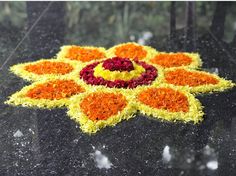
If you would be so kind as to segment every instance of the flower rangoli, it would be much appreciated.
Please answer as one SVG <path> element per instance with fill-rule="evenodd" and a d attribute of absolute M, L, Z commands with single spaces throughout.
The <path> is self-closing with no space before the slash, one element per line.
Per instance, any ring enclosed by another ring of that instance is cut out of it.
<path fill-rule="evenodd" d="M 48 108 L 67 107 L 69 117 L 79 123 L 83 132 L 91 134 L 107 126 L 113 126 L 122 121 L 135 117 L 135 114 L 139 112 L 149 117 L 169 121 L 177 121 L 198 123 L 203 120 L 202 104 L 195 97 L 196 94 L 220 91 L 233 87 L 235 84 L 216 75 L 199 70 L 202 64 L 200 57 L 197 53 L 186 53 L 184 52 L 172 53 L 159 52 L 150 47 L 139 45 L 135 43 L 124 43 L 113 47 L 107 50 L 105 48 L 82 46 L 63 46 L 55 59 L 42 59 L 38 61 L 14 65 L 9 69 L 14 73 L 24 79 L 33 83 L 12 95 L 6 103 L 14 105 L 20 105 L 29 107 Z"/>

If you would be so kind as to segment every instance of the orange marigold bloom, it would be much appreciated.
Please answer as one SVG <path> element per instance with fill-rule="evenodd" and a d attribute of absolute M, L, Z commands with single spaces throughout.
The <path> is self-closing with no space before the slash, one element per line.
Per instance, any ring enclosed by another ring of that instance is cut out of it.
<path fill-rule="evenodd" d="M 186 96 L 180 92 L 172 89 L 170 88 L 149 88 L 149 89 L 142 91 L 138 96 L 138 100 L 145 104 L 154 108 L 167 110 L 171 112 L 178 112 L 182 111 L 183 112 L 187 112 L 189 109 L 189 104 Z"/>
<path fill-rule="evenodd" d="M 73 68 L 70 64 L 62 62 L 56 62 L 44 61 L 39 63 L 27 65 L 24 69 L 29 72 L 31 72 L 39 75 L 46 74 L 66 74 L 72 71 L 73 69 Z"/>
<path fill-rule="evenodd" d="M 175 53 L 171 54 L 159 54 L 157 55 L 153 58 L 151 60 L 152 63 L 157 64 L 166 68 L 182 66 L 185 66 L 191 64 L 192 60 L 191 58 L 183 53 Z"/>
<path fill-rule="evenodd" d="M 142 59 L 146 57 L 147 53 L 143 48 L 144 47 L 132 44 L 127 44 L 125 45 L 120 46 L 116 48 L 115 49 L 115 55 L 119 57 L 126 58 L 138 59 Z"/>
<path fill-rule="evenodd" d="M 85 97 L 80 104 L 80 106 L 82 110 L 88 117 L 90 119 L 94 121 L 99 120 L 105 120 L 114 115 L 118 114 L 119 111 L 121 111 L 126 107 L 127 103 L 126 99 L 125 98 L 122 94 L 116 93 L 108 93 L 99 92 L 95 93 L 92 93 Z"/>
<path fill-rule="evenodd" d="M 70 97 L 75 94 L 80 93 L 86 91 L 81 86 L 77 84 L 72 80 L 55 80 L 42 84 L 40 84 L 35 87 L 31 89 L 27 92 L 26 96 L 35 99 L 42 99 L 57 100 Z"/>
<path fill-rule="evenodd" d="M 212 76 L 205 73 L 196 72 L 192 72 L 182 69 L 178 69 L 176 70 L 170 71 L 165 74 L 165 78 L 168 83 L 180 86 L 187 86 L 187 85 L 192 87 L 197 86 L 208 84 L 216 84 L 220 81 L 218 80 Z"/>
<path fill-rule="evenodd" d="M 67 56 L 66 54 L 66 58 L 68 58 L 72 60 L 78 60 L 83 62 L 87 62 L 93 60 L 101 59 L 105 57 L 105 54 L 97 49 L 81 48 L 83 47 L 76 46 L 72 46 L 68 51 Z"/>

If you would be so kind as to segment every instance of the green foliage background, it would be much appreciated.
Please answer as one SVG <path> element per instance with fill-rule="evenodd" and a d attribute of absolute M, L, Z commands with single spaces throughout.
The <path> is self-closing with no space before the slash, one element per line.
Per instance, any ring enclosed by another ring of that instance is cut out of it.
<path fill-rule="evenodd" d="M 156 40 L 165 40 L 169 32 L 169 15 L 170 2 L 85 2 L 66 2 L 66 13 L 65 22 L 67 27 L 66 32 L 66 42 L 71 43 L 89 44 L 98 45 L 109 46 L 115 43 L 130 41 L 131 39 L 136 40 L 142 36 L 144 31 L 149 31 L 152 33 Z M 0 28 L 9 28 L 9 26 L 16 31 L 24 31 L 27 25 L 26 4 L 25 2 L 0 2 Z M 196 2 L 196 8 L 197 30 L 201 31 L 205 31 L 209 29 L 214 11 L 215 6 L 215 2 Z M 226 18 L 224 39 L 228 42 L 232 40 L 236 29 L 236 6 L 234 3 L 229 10 Z M 183 28 L 185 24 L 185 2 L 177 2 L 176 7 L 177 29 Z M 20 35 L 18 32 L 16 35 Z"/>

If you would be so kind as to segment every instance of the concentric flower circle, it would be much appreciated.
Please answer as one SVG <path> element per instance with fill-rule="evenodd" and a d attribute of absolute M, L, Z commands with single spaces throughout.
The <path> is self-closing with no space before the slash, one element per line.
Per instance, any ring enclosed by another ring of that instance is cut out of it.
<path fill-rule="evenodd" d="M 152 83 L 157 77 L 158 72 L 156 68 L 148 64 L 143 61 L 136 61 L 132 64 L 135 69 L 129 72 L 130 71 L 111 71 L 104 68 L 104 70 L 101 68 L 104 62 L 108 61 L 106 60 L 100 63 L 101 62 L 96 62 L 88 65 L 81 70 L 80 74 L 80 78 L 84 80 L 87 84 L 96 85 L 101 85 L 106 86 L 112 88 L 112 87 L 121 88 L 136 88 L 137 86 L 144 85 L 148 85 Z M 118 64 L 117 65 L 117 70 L 121 67 L 123 67 Z M 123 60 L 123 58 L 118 58 L 116 57 L 117 60 Z"/>
<path fill-rule="evenodd" d="M 172 121 L 180 121 L 198 123 L 203 120 L 202 106 L 192 93 L 204 93 L 216 91 L 221 91 L 235 86 L 235 84 L 216 75 L 197 70 L 202 64 L 200 57 L 197 53 L 190 53 L 182 52 L 174 53 L 158 52 L 153 48 L 135 43 L 123 43 L 115 46 L 107 50 L 103 48 L 83 46 L 63 46 L 57 55 L 57 59 L 39 60 L 39 61 L 20 64 L 11 67 L 11 71 L 17 75 L 27 80 L 35 82 L 12 95 L 6 103 L 15 105 L 30 106 L 44 108 L 51 108 L 67 106 L 68 110 L 68 114 L 71 118 L 80 124 L 82 131 L 91 134 L 107 126 L 113 126 L 123 120 L 127 120 L 134 116 L 137 112 L 143 113 L 149 117 Z"/>

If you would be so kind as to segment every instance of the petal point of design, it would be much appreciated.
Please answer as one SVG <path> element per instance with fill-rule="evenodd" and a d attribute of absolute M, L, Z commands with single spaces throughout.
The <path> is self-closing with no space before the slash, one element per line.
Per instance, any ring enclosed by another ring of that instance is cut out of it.
<path fill-rule="evenodd" d="M 199 100 L 196 99 L 193 95 L 186 91 L 182 90 L 179 89 L 174 86 L 170 85 L 164 85 L 164 84 L 157 87 L 154 86 L 149 88 L 144 88 L 140 89 L 136 95 L 136 99 L 137 99 L 136 105 L 138 109 L 141 113 L 146 115 L 149 117 L 157 118 L 161 120 L 173 121 L 192 122 L 195 124 L 200 122 L 203 120 L 203 116 L 204 114 L 202 110 L 203 107 L 202 106 Z M 166 88 L 174 90 L 172 91 L 177 91 L 186 96 L 188 102 L 188 106 L 189 108 L 187 112 L 180 111 L 178 112 L 171 112 L 167 109 L 163 109 L 159 108 L 160 109 L 155 108 L 143 103 L 138 99 L 138 95 L 142 92 L 151 88 L 155 89 Z"/>
<path fill-rule="evenodd" d="M 134 42 L 129 42 L 127 43 L 119 44 L 112 47 L 113 48 L 108 49 L 106 53 L 107 53 L 107 57 L 114 57 L 118 56 L 114 53 L 116 53 L 116 48 L 128 45 L 133 45 L 138 47 L 142 47 L 143 50 L 146 51 L 146 56 L 140 59 L 138 58 L 129 58 L 132 59 L 136 59 L 146 61 L 153 57 L 157 54 L 157 51 L 153 48 L 149 46 L 140 45 Z M 124 55 L 123 57 L 125 58 Z M 120 55 L 119 57 L 121 57 Z"/>
<path fill-rule="evenodd" d="M 104 58 L 106 58 L 106 49 L 102 47 L 87 46 L 69 45 L 64 45 L 66 46 L 62 46 L 61 49 L 57 55 L 57 59 L 66 60 L 71 60 L 84 63 L 103 59 Z M 79 54 L 74 53 L 75 57 L 74 55 L 71 59 L 71 57 L 68 57 L 68 55 L 70 51 L 73 48 L 79 48 L 83 54 L 82 53 L 80 57 Z M 93 57 L 92 52 L 94 51 L 97 53 L 94 53 L 94 57 L 99 57 L 93 59 Z M 81 60 L 83 55 L 84 59 L 85 60 Z M 84 56 L 89 55 L 86 57 Z M 77 57 L 78 55 L 79 57 L 79 58 Z M 85 51 L 88 50 L 87 52 Z"/>
<path fill-rule="evenodd" d="M 222 78 L 215 74 L 207 73 L 209 72 L 195 70 L 191 69 L 173 68 L 169 68 L 171 69 L 165 69 L 164 74 L 164 78 L 163 83 L 174 85 L 179 88 L 185 90 L 189 91 L 192 93 L 206 93 L 221 92 L 227 89 L 233 88 L 235 85 L 232 81 Z M 195 86 L 188 85 L 189 82 Z M 186 76 L 189 72 L 190 76 Z M 198 81 L 198 76 L 200 76 Z M 180 74 L 180 75 L 177 74 L 181 73 Z M 193 82 L 195 81 L 196 83 Z"/>
<path fill-rule="evenodd" d="M 199 54 L 197 53 L 192 53 L 180 52 L 176 53 L 172 52 L 166 53 L 168 52 L 159 52 L 152 58 L 151 58 L 149 62 L 155 65 L 159 65 L 160 67 L 167 68 L 195 68 L 193 69 L 200 68 L 202 65 L 202 61 Z M 159 56 L 161 57 L 159 61 L 157 60 Z M 182 56 L 184 60 L 183 59 L 181 64 L 181 60 Z M 170 62 L 168 64 L 168 60 L 169 58 Z M 172 59 L 171 57 L 173 56 L 174 58 Z M 188 60 L 191 59 L 191 61 Z M 180 63 L 177 62 L 180 61 Z M 166 59 L 165 57 L 166 54 Z M 189 64 L 187 63 L 190 62 Z M 161 63 L 158 63 L 159 62 Z M 167 66 L 164 66 L 165 65 Z"/>
<path fill-rule="evenodd" d="M 72 77 L 76 75 L 79 71 L 78 69 L 78 65 L 73 61 L 60 60 L 54 59 L 40 59 L 40 60 L 32 62 L 28 62 L 20 64 L 17 64 L 11 67 L 10 66 L 10 71 L 16 75 L 28 81 L 38 81 L 50 79 L 64 78 L 68 77 Z M 31 72 L 30 72 L 25 69 L 27 66 L 40 64 L 44 62 L 59 63 L 64 63 L 70 65 L 73 69 L 73 70 L 66 74 L 55 74 L 57 73 L 49 74 L 38 74 Z"/>
<path fill-rule="evenodd" d="M 66 106 L 70 104 L 70 98 L 76 95 L 73 95 L 70 97 L 58 99 L 49 99 L 41 98 L 37 99 L 28 97 L 27 94 L 30 91 L 38 86 L 44 85 L 45 84 L 49 84 L 47 83 L 51 81 L 47 81 L 43 80 L 44 81 L 39 81 L 32 84 L 28 86 L 26 86 L 19 91 L 10 96 L 8 100 L 4 102 L 6 103 L 4 104 L 16 105 L 14 106 L 20 105 L 24 107 L 33 107 L 49 109 L 56 108 L 56 107 L 60 108 Z M 77 94 L 83 94 L 85 90 L 83 86 L 80 92 L 77 92 Z M 59 79 L 62 80 L 64 79 Z M 65 78 L 64 80 L 66 80 Z"/>
<path fill-rule="evenodd" d="M 132 95 L 126 96 L 124 92 L 122 91 L 115 91 L 107 90 L 103 88 L 99 88 L 95 91 L 89 91 L 84 94 L 73 97 L 69 106 L 69 110 L 67 113 L 71 118 L 80 124 L 80 128 L 81 128 L 83 132 L 90 134 L 96 133 L 98 131 L 107 126 L 115 126 L 115 125 L 123 120 L 127 120 L 133 117 L 136 111 L 136 109 L 134 105 L 133 104 L 133 97 Z M 125 97 L 127 101 L 127 105 L 125 106 L 123 110 L 119 111 L 118 114 L 112 115 L 108 118 L 104 120 L 91 120 L 83 111 L 80 105 L 80 104 L 85 98 L 94 93 L 110 93 L 121 94 Z"/>

